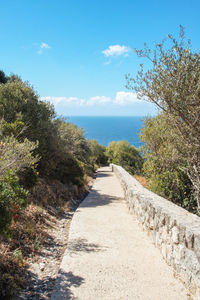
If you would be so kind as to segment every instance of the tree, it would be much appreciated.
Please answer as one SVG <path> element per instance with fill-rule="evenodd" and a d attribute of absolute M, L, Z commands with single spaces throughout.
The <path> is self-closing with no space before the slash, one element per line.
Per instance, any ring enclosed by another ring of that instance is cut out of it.
<path fill-rule="evenodd" d="M 109 162 L 120 165 L 121 166 L 127 171 L 132 174 L 140 174 L 142 169 L 143 161 L 143 160 L 137 149 L 133 146 L 132 146 L 126 141 L 118 141 L 116 142 L 114 141 L 110 143 L 109 144 L 106 150 L 106 155 L 108 156 Z"/>
<path fill-rule="evenodd" d="M 106 149 L 107 148 L 101 145 L 95 140 L 90 140 L 88 141 L 89 145 L 91 154 L 90 155 L 90 162 L 94 165 L 98 165 L 98 166 L 102 165 L 106 165 L 107 163 L 107 159 L 108 159 L 105 153 Z"/>
<path fill-rule="evenodd" d="M 15 174 L 11 171 L 9 170 L 2 178 L 1 176 L 0 187 L 0 234 L 5 233 L 3 234 L 7 233 L 12 220 L 18 218 L 19 215 L 21 211 L 25 208 L 27 204 L 27 200 L 28 192 L 19 184 L 19 180 Z"/>
<path fill-rule="evenodd" d="M 84 131 L 82 128 L 78 128 L 77 126 L 72 123 L 65 122 L 67 121 L 65 120 L 59 119 L 55 121 L 58 125 L 58 132 L 63 144 L 63 148 L 69 153 L 73 155 L 79 160 L 85 163 L 89 163 L 90 149 L 88 143 L 84 136 Z"/>
<path fill-rule="evenodd" d="M 0 84 L 3 83 L 3 84 L 7 82 L 8 78 L 2 70 L 0 70 Z"/>
<path fill-rule="evenodd" d="M 32 151 L 37 148 L 37 143 L 30 142 L 27 138 L 23 142 L 19 143 L 16 138 L 15 139 L 12 135 L 11 137 L 6 137 L 0 141 L 0 178 L 7 173 L 8 170 L 11 169 L 15 172 L 17 172 L 22 169 L 24 169 L 30 167 L 35 164 L 38 160 L 37 156 L 33 158 Z"/>
<path fill-rule="evenodd" d="M 135 78 L 127 74 L 127 87 L 136 91 L 139 97 L 155 104 L 161 111 L 165 112 L 169 124 L 176 127 L 178 134 L 178 141 L 176 144 L 176 149 L 185 163 L 184 167 L 181 166 L 182 170 L 187 174 L 193 184 L 193 188 L 198 207 L 200 208 L 200 53 L 192 50 L 190 41 L 185 41 L 184 31 L 181 25 L 178 41 L 171 35 L 160 43 L 156 44 L 153 50 L 145 46 L 143 50 L 135 50 L 139 57 L 147 58 L 152 63 L 152 68 L 145 72 L 142 64 L 140 70 Z"/>
<path fill-rule="evenodd" d="M 144 143 L 142 148 L 145 161 L 143 168 L 146 177 L 148 178 L 149 188 L 153 191 L 173 202 L 193 212 L 197 212 L 197 208 L 192 191 L 192 184 L 186 173 L 182 170 L 185 168 L 185 162 L 182 158 L 177 150 L 176 144 L 179 143 L 179 135 L 176 127 L 168 123 L 168 119 L 165 113 L 163 113 L 153 118 L 148 118 L 144 121 L 142 129 L 141 128 L 140 138 Z"/>
<path fill-rule="evenodd" d="M 26 139 L 32 142 L 37 142 L 38 145 L 33 152 L 34 156 L 39 155 L 40 159 L 38 166 L 40 170 L 43 168 L 43 173 L 49 173 L 43 167 L 47 165 L 46 162 L 52 158 L 52 154 L 58 150 L 55 141 L 57 138 L 57 132 L 52 120 L 55 115 L 53 107 L 49 104 L 39 100 L 39 96 L 27 82 L 23 82 L 18 76 L 14 75 L 8 78 L 10 79 L 4 84 L 0 85 L 0 119 L 3 126 L 2 130 L 4 135 L 15 135 L 18 141 L 22 142 Z M 24 128 L 20 132 L 20 128 Z"/>
<path fill-rule="evenodd" d="M 0 233 L 6 233 L 8 230 L 12 220 L 15 219 L 26 205 L 27 203 L 26 199 L 29 192 L 25 190 L 20 181 L 22 176 L 16 176 L 20 174 L 21 175 L 28 170 L 32 170 L 34 174 L 35 165 L 38 161 L 38 157 L 33 157 L 32 152 L 36 149 L 38 144 L 30 141 L 25 138 L 23 142 L 19 142 L 13 134 L 19 130 L 17 123 L 13 124 L 9 124 L 1 121 L 0 126 Z M 28 179 L 27 176 L 25 178 L 30 186 L 30 175 Z M 10 134 L 6 135 L 5 136 L 5 131 Z M 19 127 L 21 127 L 21 123 Z"/>

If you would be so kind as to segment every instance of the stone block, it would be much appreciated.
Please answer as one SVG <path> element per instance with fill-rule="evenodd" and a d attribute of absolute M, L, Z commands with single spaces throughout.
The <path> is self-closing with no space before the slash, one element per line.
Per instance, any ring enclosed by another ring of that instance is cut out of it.
<path fill-rule="evenodd" d="M 194 251 L 198 259 L 200 265 L 200 233 L 199 235 L 195 235 L 194 238 L 194 244 L 193 242 L 194 247 Z"/>
<path fill-rule="evenodd" d="M 172 237 L 171 235 L 172 241 L 174 244 L 178 244 L 179 242 L 179 231 L 177 227 L 178 226 L 174 226 L 172 229 Z"/>

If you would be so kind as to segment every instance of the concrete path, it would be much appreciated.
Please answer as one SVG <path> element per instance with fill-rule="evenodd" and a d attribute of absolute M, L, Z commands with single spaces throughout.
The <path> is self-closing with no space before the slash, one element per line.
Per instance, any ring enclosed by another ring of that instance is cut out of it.
<path fill-rule="evenodd" d="M 164 262 L 158 249 L 156 249 L 147 235 L 140 229 L 134 216 L 129 214 L 123 196 L 123 192 L 117 179 L 111 171 L 109 167 L 99 169 L 97 178 L 90 193 L 82 203 L 74 215 L 71 225 L 69 237 L 69 243 L 61 264 L 59 273 L 51 300 L 71 299 L 92 300 L 179 300 L 192 299 L 187 296 L 187 292 L 183 285 L 173 276 L 173 270 Z"/>

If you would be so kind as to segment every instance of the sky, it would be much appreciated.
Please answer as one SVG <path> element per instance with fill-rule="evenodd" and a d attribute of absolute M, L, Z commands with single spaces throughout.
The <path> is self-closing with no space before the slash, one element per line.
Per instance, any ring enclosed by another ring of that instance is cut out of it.
<path fill-rule="evenodd" d="M 180 23 L 185 29 L 186 36 L 192 40 L 193 47 L 199 49 L 200 43 L 200 20 L 199 16 L 200 6 L 200 0 L 181 1 L 177 0 L 160 1 L 150 0 L 72 0 L 0 0 L 0 68 L 8 75 L 17 74 L 25 81 L 29 81 L 40 96 L 41 100 L 48 101 L 54 104 L 57 113 L 64 116 L 81 115 L 113 115 L 134 116 L 155 115 L 157 111 L 156 107 L 145 101 L 138 100 L 137 95 L 134 91 L 126 88 L 125 74 L 136 76 L 141 60 L 134 52 L 133 48 L 142 49 L 145 41 L 151 48 L 154 42 L 159 42 L 169 34 L 178 35 Z M 148 62 L 144 62 L 146 67 L 148 68 Z"/>

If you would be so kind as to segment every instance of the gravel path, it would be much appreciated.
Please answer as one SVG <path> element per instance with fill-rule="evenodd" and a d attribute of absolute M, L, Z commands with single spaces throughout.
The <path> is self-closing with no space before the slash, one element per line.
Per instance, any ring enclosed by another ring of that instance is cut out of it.
<path fill-rule="evenodd" d="M 68 248 L 65 252 L 53 293 L 51 297 L 52 300 L 69 299 L 98 300 L 179 300 L 191 299 L 187 291 L 182 284 L 174 277 L 172 269 L 164 262 L 158 249 L 156 249 L 146 234 L 138 225 L 134 216 L 129 214 L 123 197 L 123 192 L 117 179 L 114 174 L 110 171 L 109 167 L 99 169 L 97 178 L 91 191 L 76 211 L 72 221 L 69 236 Z"/>

